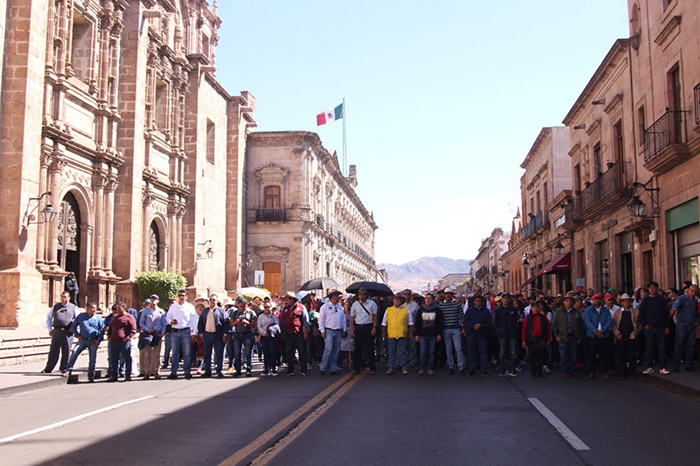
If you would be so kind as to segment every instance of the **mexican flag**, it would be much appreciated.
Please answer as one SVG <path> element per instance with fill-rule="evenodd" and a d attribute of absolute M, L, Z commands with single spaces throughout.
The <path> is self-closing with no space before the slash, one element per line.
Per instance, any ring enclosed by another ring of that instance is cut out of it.
<path fill-rule="evenodd" d="M 327 124 L 343 118 L 344 110 L 342 102 L 341 104 L 332 109 L 321 113 L 317 115 L 317 126 L 319 126 Z"/>

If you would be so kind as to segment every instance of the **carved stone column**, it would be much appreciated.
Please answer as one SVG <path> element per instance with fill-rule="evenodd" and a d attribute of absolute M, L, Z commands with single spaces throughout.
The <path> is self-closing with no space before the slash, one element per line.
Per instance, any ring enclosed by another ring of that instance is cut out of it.
<path fill-rule="evenodd" d="M 117 184 L 116 178 L 110 177 L 105 184 L 104 229 L 103 233 L 104 237 L 104 261 L 102 265 L 103 270 L 110 274 L 112 273 L 113 251 L 114 219 L 114 195 Z"/>
<path fill-rule="evenodd" d="M 168 240 L 169 258 L 169 270 L 177 270 L 177 246 L 176 248 L 177 240 L 177 226 L 176 213 L 177 209 L 175 205 L 172 204 L 173 200 L 171 197 L 171 203 L 168 208 L 168 225 L 170 232 Z"/>
<path fill-rule="evenodd" d="M 97 172 L 93 175 L 94 207 L 94 237 L 92 258 L 91 265 L 91 274 L 99 274 L 102 270 L 103 259 L 104 236 L 105 227 L 104 222 L 104 194 L 105 178 L 102 173 Z"/>
<path fill-rule="evenodd" d="M 55 149 L 48 171 L 48 183 L 54 196 L 59 196 L 59 183 L 61 175 L 66 163 L 62 160 Z M 53 268 L 58 267 L 58 227 L 54 224 L 49 229 L 49 238 L 48 265 Z M 61 202 L 63 199 L 57 199 L 57 202 Z"/>
<path fill-rule="evenodd" d="M 182 270 L 183 251 L 182 244 L 182 240 L 184 236 L 182 231 L 183 225 L 183 218 L 186 212 L 184 205 L 180 205 L 177 215 L 177 241 L 174 246 L 175 246 L 177 251 L 176 256 L 176 266 L 177 270 Z"/>

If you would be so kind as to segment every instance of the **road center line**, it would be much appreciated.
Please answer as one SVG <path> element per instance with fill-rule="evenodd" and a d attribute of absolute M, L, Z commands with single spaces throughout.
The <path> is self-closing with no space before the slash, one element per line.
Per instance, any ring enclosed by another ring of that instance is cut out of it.
<path fill-rule="evenodd" d="M 352 377 L 352 374 L 348 373 L 321 392 L 260 436 L 256 440 L 245 447 L 239 450 L 233 455 L 223 461 L 219 466 L 228 466 L 240 464 L 246 458 L 258 450 L 262 448 L 296 422 L 304 415 L 327 397 L 340 386 L 347 382 L 348 379 Z"/>
<path fill-rule="evenodd" d="M 0 439 L 0 445 L 11 442 L 18 439 L 47 431 L 93 416 L 109 411 L 117 409 L 121 407 L 156 397 L 154 394 L 136 399 L 123 402 L 70 418 L 59 422 L 35 429 L 11 436 Z"/>
<path fill-rule="evenodd" d="M 308 415 L 301 423 L 294 428 L 276 444 L 264 452 L 250 463 L 253 466 L 264 466 L 268 464 L 291 443 L 302 434 L 320 417 L 326 412 L 351 389 L 353 385 L 357 383 L 367 372 L 363 372 L 362 374 L 356 377 L 341 388 L 335 393 L 325 402 Z"/>
<path fill-rule="evenodd" d="M 591 449 L 577 436 L 554 414 L 539 400 L 536 398 L 527 398 L 528 400 L 545 418 L 559 433 L 576 451 L 589 450 Z"/>

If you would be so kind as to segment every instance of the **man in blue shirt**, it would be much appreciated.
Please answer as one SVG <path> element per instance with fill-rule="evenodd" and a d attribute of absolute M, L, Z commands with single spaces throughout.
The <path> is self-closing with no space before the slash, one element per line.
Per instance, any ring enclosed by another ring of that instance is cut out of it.
<path fill-rule="evenodd" d="M 695 329 L 698 324 L 698 299 L 696 298 L 698 290 L 698 285 L 692 285 L 687 288 L 686 293 L 678 297 L 672 306 L 676 327 L 673 372 L 679 372 L 683 347 L 685 344 L 685 363 L 687 371 L 694 371 L 693 359 L 695 344 Z"/>
<path fill-rule="evenodd" d="M 70 374 L 73 369 L 74 365 L 78 357 L 83 350 L 87 348 L 89 352 L 88 381 L 94 383 L 97 350 L 101 341 L 103 340 L 105 328 L 103 319 L 99 316 L 95 314 L 96 306 L 93 302 L 86 305 L 86 311 L 77 316 L 73 322 L 72 327 L 73 334 L 78 337 L 78 342 L 69 360 L 67 369 Z"/>
<path fill-rule="evenodd" d="M 612 368 L 608 367 L 609 363 L 608 353 L 612 350 L 609 344 L 613 322 L 610 310 L 603 303 L 603 296 L 599 293 L 595 293 L 592 297 L 593 304 L 586 309 L 585 314 L 585 323 L 586 335 L 589 347 L 586 354 L 587 358 L 588 377 L 593 378 L 595 373 L 596 361 L 596 357 L 601 362 L 603 375 L 604 379 L 610 379 L 608 372 Z"/>
<path fill-rule="evenodd" d="M 144 381 L 151 378 L 160 379 L 158 371 L 159 368 L 162 337 L 165 332 L 166 322 L 164 318 L 165 312 L 157 306 L 158 301 L 157 296 L 154 300 L 150 298 L 145 301 L 149 304 L 139 312 L 139 321 L 136 323 L 140 331 L 138 346 L 139 350 L 140 369 L 143 373 Z"/>

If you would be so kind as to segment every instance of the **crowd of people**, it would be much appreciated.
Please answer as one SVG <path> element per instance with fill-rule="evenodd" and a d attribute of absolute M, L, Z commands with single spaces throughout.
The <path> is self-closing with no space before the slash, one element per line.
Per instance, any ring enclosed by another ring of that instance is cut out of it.
<path fill-rule="evenodd" d="M 59 371 L 70 374 L 80 353 L 89 349 L 88 381 L 94 382 L 97 348 L 107 338 L 110 382 L 132 379 L 132 343 L 138 346 L 138 373 L 144 380 L 161 378 L 160 371 L 168 371 L 167 379 L 178 379 L 181 365 L 184 378 L 191 379 L 193 371 L 201 377 L 252 376 L 255 356 L 262 365 L 261 376 L 287 375 L 306 374 L 317 365 L 320 376 L 341 374 L 346 368 L 356 374 L 363 370 L 375 375 L 378 361 L 386 361 L 386 375 L 411 373 L 431 376 L 444 367 L 449 374 L 488 376 L 490 366 L 500 376 L 516 377 L 528 366 L 533 377 L 543 376 L 558 367 L 563 378 L 594 377 L 598 372 L 604 379 L 636 377 L 638 365 L 645 374 L 694 370 L 694 360 L 700 358 L 698 286 L 687 282 L 681 290 L 660 288 L 655 281 L 636 289 L 632 296 L 609 289 L 603 293 L 582 289 L 559 296 L 483 293 L 477 285 L 465 296 L 448 289 L 419 293 L 405 290 L 388 297 L 373 297 L 362 287 L 355 296 L 346 296 L 339 290 L 329 290 L 322 299 L 312 292 L 301 296 L 291 292 L 270 298 L 220 298 L 214 294 L 188 302 L 185 289 L 163 310 L 159 298 L 155 294 L 146 299 L 139 311 L 120 302 L 113 305 L 110 314 L 103 319 L 96 305 L 89 303 L 79 315 L 68 291 L 48 313 L 47 324 L 53 341 L 44 373 L 53 371 L 60 358 Z M 70 354 L 73 337 L 78 341 Z"/>

